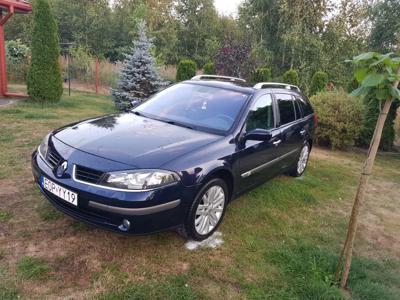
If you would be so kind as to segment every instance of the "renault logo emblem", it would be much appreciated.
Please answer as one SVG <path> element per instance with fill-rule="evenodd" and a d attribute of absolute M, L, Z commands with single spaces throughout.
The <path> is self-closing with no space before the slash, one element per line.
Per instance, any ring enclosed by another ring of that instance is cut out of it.
<path fill-rule="evenodd" d="M 57 168 L 56 173 L 57 177 L 62 177 L 67 169 L 68 167 L 68 163 L 69 162 L 65 161 Z"/>

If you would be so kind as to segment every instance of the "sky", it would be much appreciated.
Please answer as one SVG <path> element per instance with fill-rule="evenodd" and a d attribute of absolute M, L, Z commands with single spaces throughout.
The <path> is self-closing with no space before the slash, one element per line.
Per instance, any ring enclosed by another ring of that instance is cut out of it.
<path fill-rule="evenodd" d="M 238 11 L 238 6 L 244 1 L 242 0 L 214 0 L 215 4 L 217 10 L 220 14 L 228 16 L 231 15 L 237 15 Z"/>

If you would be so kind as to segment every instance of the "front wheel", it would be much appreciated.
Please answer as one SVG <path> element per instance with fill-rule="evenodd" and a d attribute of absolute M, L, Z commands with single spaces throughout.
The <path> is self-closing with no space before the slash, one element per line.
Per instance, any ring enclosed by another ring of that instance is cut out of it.
<path fill-rule="evenodd" d="M 228 189 L 226 183 L 220 178 L 210 180 L 207 184 L 206 183 L 198 193 L 190 209 L 183 229 L 186 233 L 187 237 L 200 241 L 205 239 L 212 235 L 216 231 L 222 220 L 224 215 L 228 197 Z"/>
<path fill-rule="evenodd" d="M 306 169 L 308 163 L 310 152 L 310 147 L 309 143 L 305 143 L 307 144 L 304 144 L 301 150 L 297 161 L 295 165 L 290 173 L 290 175 L 295 176 L 293 177 L 298 177 L 302 176 Z"/>

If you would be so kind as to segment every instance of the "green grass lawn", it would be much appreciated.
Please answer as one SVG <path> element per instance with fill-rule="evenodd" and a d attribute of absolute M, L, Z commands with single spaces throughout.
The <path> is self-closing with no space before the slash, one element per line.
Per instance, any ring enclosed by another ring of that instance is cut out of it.
<path fill-rule="evenodd" d="M 216 249 L 202 249 L 192 252 L 185 249 L 185 241 L 175 233 L 169 232 L 143 237 L 127 237 L 91 227 L 71 219 L 53 209 L 40 194 L 34 185 L 30 171 L 30 154 L 50 130 L 72 122 L 113 112 L 112 102 L 106 97 L 74 92 L 71 97 L 65 96 L 59 104 L 44 106 L 28 102 L 21 102 L 14 106 L 0 108 L 0 299 L 48 299 L 59 298 L 82 299 L 296 299 L 345 299 L 332 282 L 334 269 L 344 236 L 348 214 L 350 210 L 364 154 L 351 152 L 333 152 L 317 149 L 313 152 L 309 167 L 304 177 L 297 179 L 282 176 L 273 180 L 235 201 L 230 205 L 221 228 L 224 244 Z M 400 236 L 400 202 L 400 156 L 380 155 L 378 159 L 365 208 L 356 245 L 355 258 L 349 282 L 352 299 L 400 299 Z"/>

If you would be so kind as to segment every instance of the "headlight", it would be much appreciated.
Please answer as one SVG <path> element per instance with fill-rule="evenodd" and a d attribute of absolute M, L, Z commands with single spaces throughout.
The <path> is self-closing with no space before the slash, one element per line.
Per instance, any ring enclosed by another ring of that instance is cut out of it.
<path fill-rule="evenodd" d="M 169 171 L 159 170 L 136 170 L 131 171 L 112 172 L 104 179 L 102 184 L 108 186 L 122 189 L 133 190 L 143 190 L 156 188 L 171 184 L 178 181 L 179 179 L 178 175 L 174 173 Z"/>
<path fill-rule="evenodd" d="M 38 150 L 40 156 L 45 159 L 47 154 L 48 148 L 48 144 L 51 133 L 47 134 L 49 135 L 46 135 L 39 147 Z"/>

